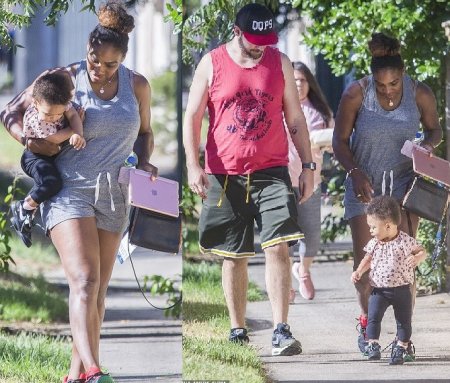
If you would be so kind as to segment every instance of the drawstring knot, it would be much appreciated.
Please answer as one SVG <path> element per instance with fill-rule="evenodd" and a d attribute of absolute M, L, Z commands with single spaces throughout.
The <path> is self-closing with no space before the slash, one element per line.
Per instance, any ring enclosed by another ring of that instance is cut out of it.
<path fill-rule="evenodd" d="M 225 195 L 228 184 L 228 175 L 226 175 L 226 176 L 223 188 L 218 202 L 216 206 L 219 207 L 221 207 L 223 202 L 223 199 Z M 246 203 L 248 204 L 250 200 L 250 174 L 247 174 L 246 189 Z"/>

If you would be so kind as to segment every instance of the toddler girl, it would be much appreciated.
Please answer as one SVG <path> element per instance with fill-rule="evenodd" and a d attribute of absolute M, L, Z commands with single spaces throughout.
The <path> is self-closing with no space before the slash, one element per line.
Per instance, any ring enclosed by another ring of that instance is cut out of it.
<path fill-rule="evenodd" d="M 369 360 L 379 360 L 381 356 L 379 341 L 382 319 L 387 308 L 392 304 L 397 325 L 397 341 L 393 347 L 389 364 L 403 364 L 411 334 L 412 300 L 411 286 L 414 281 L 414 268 L 421 262 L 425 260 L 427 255 L 424 249 L 411 237 L 398 229 L 401 218 L 400 206 L 394 198 L 387 196 L 380 196 L 371 200 L 366 209 L 367 221 L 372 238 L 364 248 L 366 254 L 357 269 L 352 273 L 351 280 L 355 284 L 366 271 L 370 269 L 369 279 L 373 289 L 369 299 L 367 334 L 369 341 L 366 351 Z"/>

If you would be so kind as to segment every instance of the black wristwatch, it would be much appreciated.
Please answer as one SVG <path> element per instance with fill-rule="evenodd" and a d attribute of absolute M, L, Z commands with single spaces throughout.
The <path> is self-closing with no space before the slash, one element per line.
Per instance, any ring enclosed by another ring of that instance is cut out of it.
<path fill-rule="evenodd" d="M 302 169 L 309 169 L 315 171 L 316 169 L 316 163 L 314 162 L 309 162 L 305 163 L 302 163 Z"/>

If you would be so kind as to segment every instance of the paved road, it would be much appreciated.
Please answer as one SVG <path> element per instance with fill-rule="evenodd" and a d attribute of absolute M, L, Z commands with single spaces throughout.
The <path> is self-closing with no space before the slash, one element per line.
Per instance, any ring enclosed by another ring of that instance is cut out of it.
<path fill-rule="evenodd" d="M 101 335 L 101 362 L 108 370 L 118 383 L 181 382 L 182 361 L 181 342 L 181 321 L 163 317 L 164 313 L 149 306 L 138 290 L 129 259 L 123 264 L 116 264 L 113 273 L 106 301 L 106 313 Z M 181 271 L 181 256 L 168 255 L 161 253 L 139 249 L 132 255 L 137 275 L 142 283 L 144 275 L 158 274 L 168 277 L 175 277 L 179 282 Z M 65 284 L 65 279 L 61 269 L 57 269 L 45 276 L 54 283 Z M 165 298 L 148 297 L 152 303 L 158 306 L 165 306 Z"/>
<path fill-rule="evenodd" d="M 450 295 L 446 293 L 418 298 L 413 319 L 413 340 L 416 347 L 417 361 L 401 366 L 388 366 L 389 349 L 383 353 L 381 361 L 369 362 L 363 358 L 357 350 L 356 342 L 357 334 L 355 328 L 358 312 L 353 285 L 350 283 L 351 262 L 326 262 L 312 265 L 312 273 L 317 291 L 315 300 L 306 301 L 297 294 L 295 304 L 290 306 L 289 322 L 293 333 L 303 346 L 303 354 L 292 357 L 272 357 L 270 345 L 272 329 L 270 305 L 268 301 L 249 303 L 247 310 L 248 323 L 253 329 L 250 335 L 251 343 L 257 346 L 271 378 L 276 382 L 405 382 L 450 382 Z M 389 344 L 395 336 L 395 323 L 392 311 L 389 307 L 382 325 L 381 343 L 383 347 Z M 249 278 L 265 289 L 263 260 L 261 256 L 250 264 Z"/>

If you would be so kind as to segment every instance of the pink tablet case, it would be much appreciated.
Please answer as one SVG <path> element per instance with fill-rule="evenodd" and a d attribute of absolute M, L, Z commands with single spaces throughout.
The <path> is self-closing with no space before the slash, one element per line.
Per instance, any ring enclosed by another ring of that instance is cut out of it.
<path fill-rule="evenodd" d="M 179 203 L 178 196 L 179 190 L 178 182 L 162 177 L 158 177 L 152 181 L 150 177 L 150 173 L 136 169 L 130 169 L 129 194 L 129 201 L 131 205 L 175 217 L 179 217 Z"/>
<path fill-rule="evenodd" d="M 443 159 L 430 154 L 426 151 L 415 148 L 412 149 L 413 167 L 415 172 L 419 174 L 430 178 L 434 180 L 442 183 L 448 187 L 450 187 L 450 162 Z"/>

